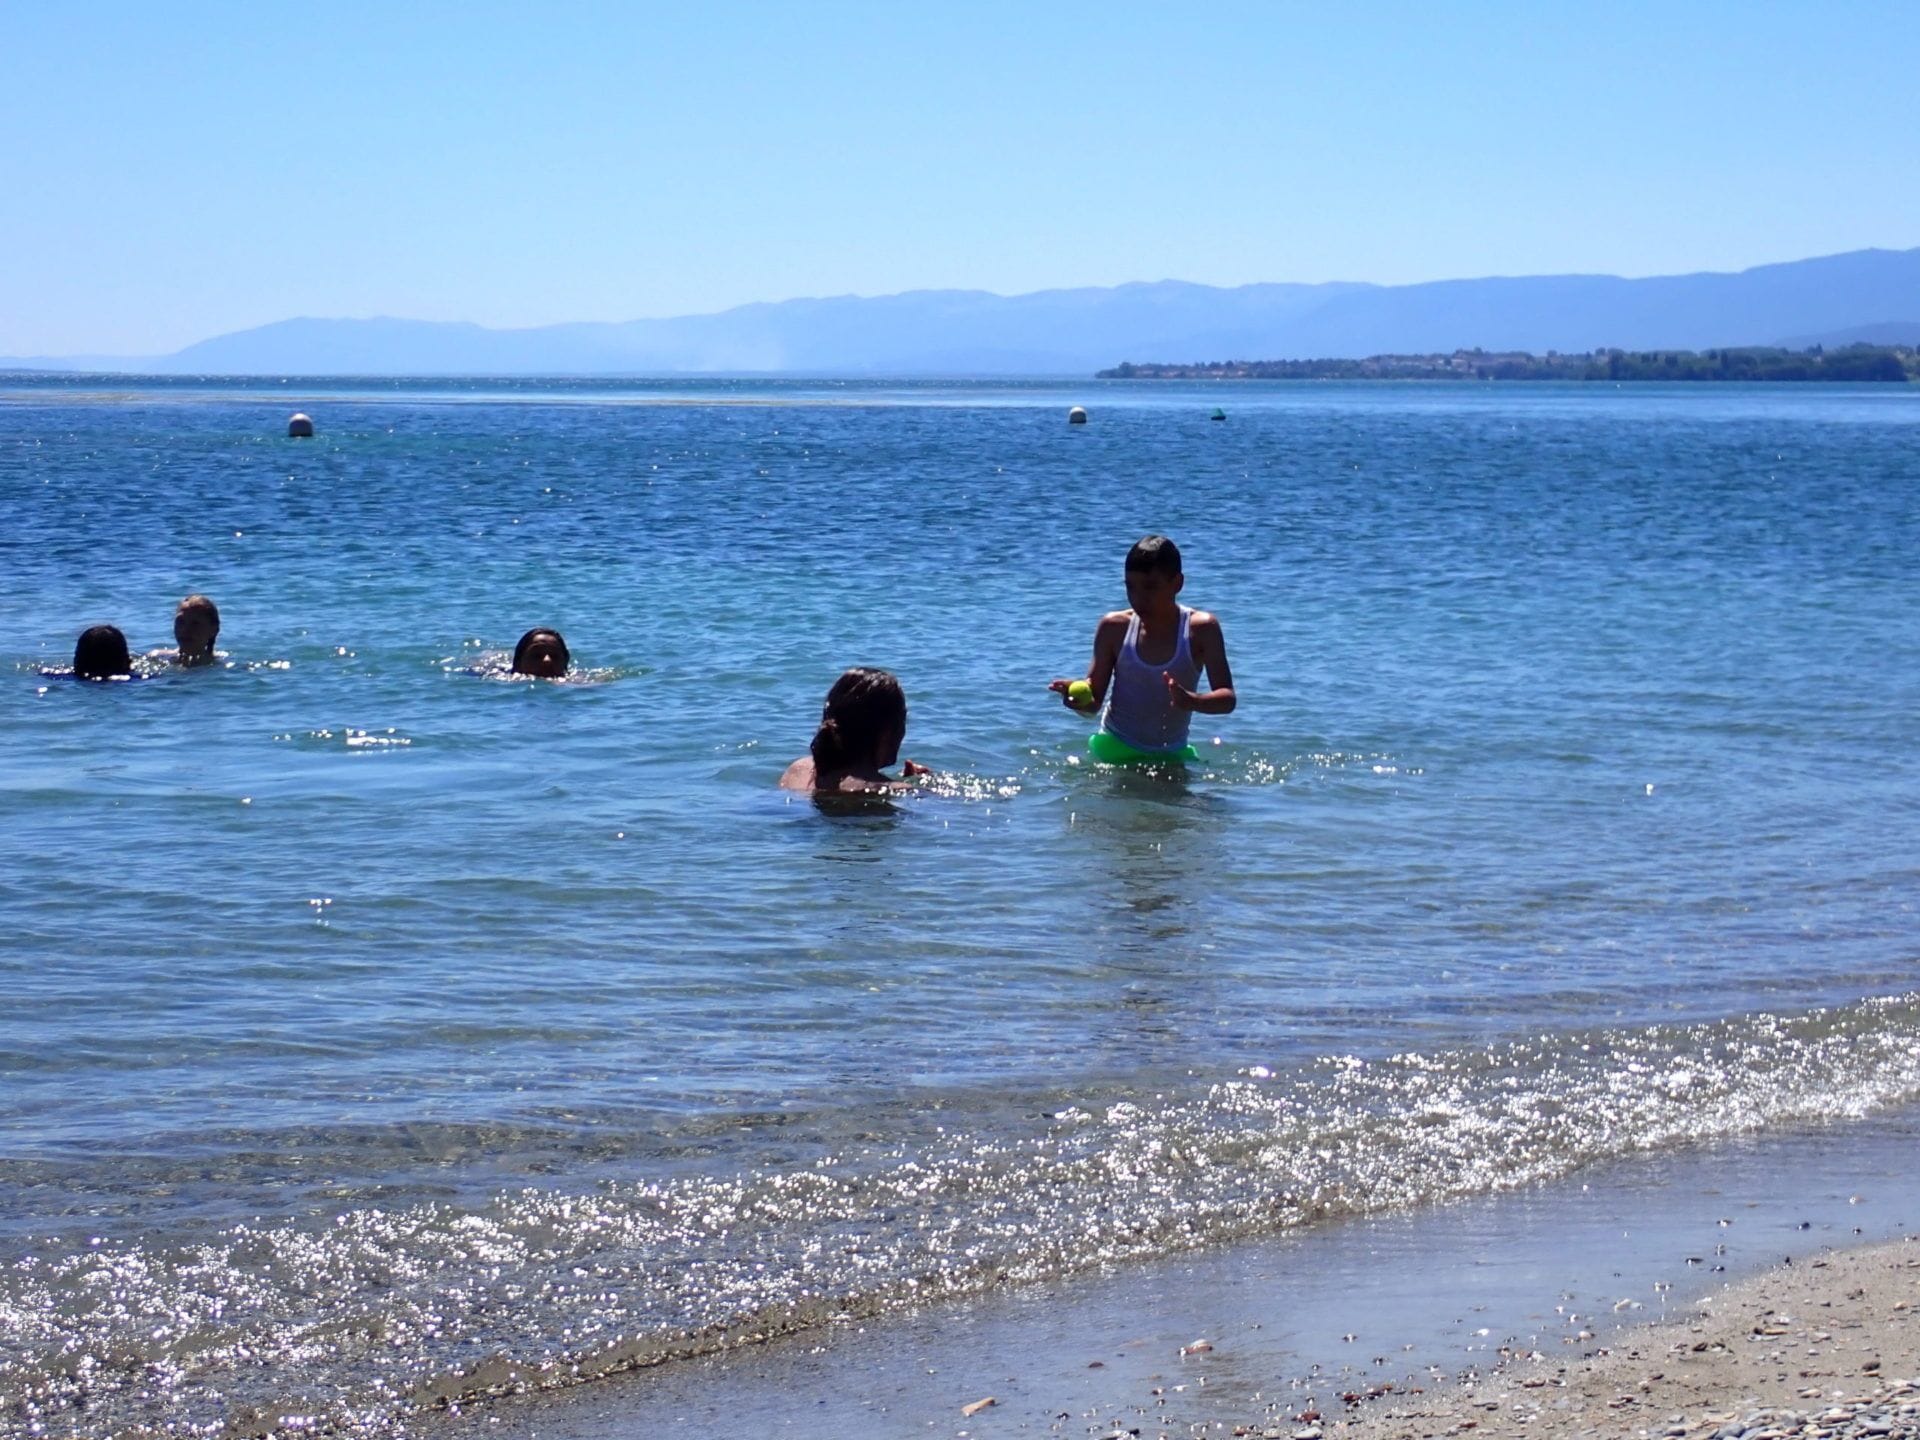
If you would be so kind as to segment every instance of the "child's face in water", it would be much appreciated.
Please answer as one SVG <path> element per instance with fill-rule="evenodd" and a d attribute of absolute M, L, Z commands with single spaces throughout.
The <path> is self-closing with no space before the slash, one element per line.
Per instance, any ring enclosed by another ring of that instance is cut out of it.
<path fill-rule="evenodd" d="M 539 678 L 558 678 L 566 675 L 567 661 L 557 640 L 553 637 L 543 635 L 530 642 L 522 659 L 521 666 L 522 673 Z"/>
<path fill-rule="evenodd" d="M 1167 618 L 1175 612 L 1177 596 L 1184 584 L 1184 575 L 1156 570 L 1135 569 L 1125 572 L 1125 586 L 1129 604 L 1136 614 L 1150 620 Z"/>
<path fill-rule="evenodd" d="M 188 609 L 177 614 L 173 623 L 177 649 L 182 656 L 196 656 L 210 653 L 217 635 L 217 629 L 213 620 L 203 609 Z"/>

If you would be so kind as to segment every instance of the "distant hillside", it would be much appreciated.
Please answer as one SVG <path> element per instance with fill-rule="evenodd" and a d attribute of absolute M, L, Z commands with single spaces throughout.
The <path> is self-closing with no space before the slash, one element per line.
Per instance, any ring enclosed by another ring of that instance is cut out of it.
<path fill-rule="evenodd" d="M 1893 346 L 1920 347 L 1920 320 L 1861 325 L 1820 334 L 1787 338 L 1779 342 L 1780 349 L 1803 350 L 1819 347 L 1830 349 L 1859 344 Z"/>
<path fill-rule="evenodd" d="M 1722 274 L 1711 273 L 1632 280 L 1606 276 L 1548 276 L 1445 281 L 1409 286 L 1264 284 L 1219 288 L 1169 281 L 1003 297 L 979 291 L 922 291 L 875 298 L 845 297 L 753 304 L 711 315 L 510 330 L 398 319 L 294 319 L 210 339 L 166 357 L 90 363 L 86 368 L 210 374 L 523 374 L 1082 375 L 1126 359 L 1198 360 L 1222 356 L 1353 358 L 1474 348 L 1496 351 L 1687 350 L 1778 344 L 1781 336 L 1866 335 L 1895 315 L 1920 313 L 1920 249 L 1903 251 L 1867 250 Z M 6 362 L 77 368 L 68 361 Z"/>
<path fill-rule="evenodd" d="M 1909 383 L 1920 379 L 1920 351 L 1907 347 L 1859 345 L 1791 350 L 1773 347 L 1724 348 L 1705 351 L 1606 351 L 1536 355 L 1526 352 L 1456 351 L 1450 354 L 1386 354 L 1357 359 L 1239 360 L 1198 363 L 1127 363 L 1098 373 L 1096 379 L 1155 380 L 1329 379 L 1342 380 L 1612 381 Z"/>

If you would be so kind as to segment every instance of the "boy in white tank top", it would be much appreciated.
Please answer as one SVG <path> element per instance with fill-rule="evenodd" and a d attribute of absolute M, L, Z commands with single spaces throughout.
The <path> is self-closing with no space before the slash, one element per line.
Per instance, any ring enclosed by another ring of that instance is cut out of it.
<path fill-rule="evenodd" d="M 1237 706 L 1220 623 L 1213 614 L 1179 605 L 1177 597 L 1185 583 L 1178 548 L 1169 538 L 1150 534 L 1132 547 L 1125 561 L 1125 585 L 1131 608 L 1103 615 L 1096 628 L 1092 661 L 1085 679 L 1092 693 L 1074 697 L 1069 679 L 1055 679 L 1048 687 L 1079 713 L 1092 714 L 1107 704 L 1102 731 L 1143 755 L 1178 755 L 1187 748 L 1191 713 L 1227 714 Z M 1198 689 L 1203 671 L 1210 689 Z"/>

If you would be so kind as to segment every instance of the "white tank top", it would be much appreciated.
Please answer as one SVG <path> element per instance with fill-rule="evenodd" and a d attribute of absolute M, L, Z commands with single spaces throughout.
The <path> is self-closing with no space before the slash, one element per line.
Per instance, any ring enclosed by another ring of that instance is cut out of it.
<path fill-rule="evenodd" d="M 1164 677 L 1170 675 L 1183 689 L 1196 690 L 1201 672 L 1192 656 L 1189 641 L 1191 609 L 1180 605 L 1177 641 L 1172 657 L 1163 665 L 1148 664 L 1138 653 L 1139 617 L 1134 613 L 1116 661 L 1103 727 L 1136 750 L 1178 750 L 1188 743 L 1191 712 L 1174 706 L 1168 695 Z"/>

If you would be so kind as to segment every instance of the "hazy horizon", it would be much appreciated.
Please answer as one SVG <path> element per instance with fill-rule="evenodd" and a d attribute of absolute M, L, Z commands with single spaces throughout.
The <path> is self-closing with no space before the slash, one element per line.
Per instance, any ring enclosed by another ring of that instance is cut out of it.
<path fill-rule="evenodd" d="M 925 290 L 872 298 L 838 297 L 751 304 L 705 315 L 508 329 L 398 317 L 344 318 L 296 317 L 204 339 L 162 356 L 0 356 L 7 368 L 156 374 L 421 375 L 1084 375 L 1126 361 L 1186 364 L 1217 360 L 1293 360 L 1469 350 L 1581 353 L 1605 348 L 1680 350 L 1832 342 L 1892 334 L 1910 343 L 1920 334 L 1920 248 L 1903 251 L 1872 249 L 1727 272 L 1629 279 L 1591 275 L 1455 279 L 1404 286 L 1257 284 L 1229 289 L 1175 281 L 1041 291 L 1009 297 L 982 290 Z"/>
<path fill-rule="evenodd" d="M 1333 294 L 1348 291 L 1414 291 L 1418 286 L 1383 285 L 1365 281 L 1318 282 L 1256 281 L 1237 286 L 1220 287 L 1174 278 L 1125 282 L 1111 287 L 1081 286 L 1059 287 L 1008 295 L 973 287 L 932 287 L 883 295 L 848 294 L 751 301 L 719 311 L 690 315 L 607 318 L 579 317 L 550 325 L 488 326 L 472 320 L 436 321 L 398 315 L 329 316 L 289 315 L 245 330 L 201 337 L 172 352 L 140 356 L 68 355 L 0 356 L 0 363 L 102 361 L 163 361 L 217 342 L 298 326 L 395 326 L 474 330 L 492 336 L 524 336 L 547 331 L 596 329 L 721 320 L 747 312 L 776 312 L 788 308 L 952 298 L 1013 303 L 1068 296 L 1119 297 L 1131 292 L 1191 291 L 1223 296 L 1246 291 L 1289 290 Z M 1564 273 L 1529 276 L 1447 277 L 1427 284 L 1463 285 L 1533 280 L 1566 281 L 1654 279 L 1664 281 L 1729 278 L 1750 272 L 1695 271 L 1673 276 L 1649 277 Z M 1844 260 L 1848 255 L 1767 262 L 1750 268 L 1763 271 L 1823 260 Z M 1909 310 L 1920 316 L 1920 295 L 1910 303 L 1891 297 L 1886 321 Z M 1901 255 L 1887 247 L 1867 247 L 1850 255 Z M 1456 348 L 1475 348 L 1471 336 L 1461 340 Z"/>

